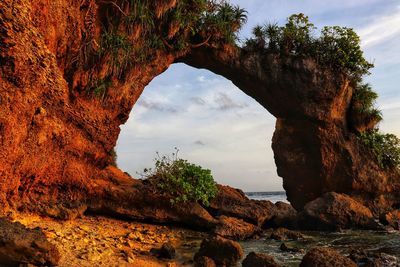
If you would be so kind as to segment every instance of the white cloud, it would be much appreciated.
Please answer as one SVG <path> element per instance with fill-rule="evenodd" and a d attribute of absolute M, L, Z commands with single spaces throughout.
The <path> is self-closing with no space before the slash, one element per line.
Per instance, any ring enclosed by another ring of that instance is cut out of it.
<path fill-rule="evenodd" d="M 378 45 L 387 40 L 395 37 L 400 35 L 400 7 L 397 7 L 392 14 L 387 15 L 383 16 L 375 16 L 370 23 L 357 31 L 360 36 L 362 41 L 363 47 L 373 46 L 374 45 Z"/>

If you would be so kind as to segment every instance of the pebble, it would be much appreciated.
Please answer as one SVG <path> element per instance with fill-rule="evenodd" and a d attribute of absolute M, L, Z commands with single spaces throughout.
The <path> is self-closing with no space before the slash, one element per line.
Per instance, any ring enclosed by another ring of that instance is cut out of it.
<path fill-rule="evenodd" d="M 134 264 L 149 257 L 149 248 L 154 247 L 160 248 L 161 245 L 169 241 L 177 240 L 182 234 L 187 235 L 187 232 L 170 232 L 168 227 L 134 224 L 129 223 L 113 225 L 110 221 L 100 226 L 101 222 L 97 220 L 91 220 L 89 216 L 83 220 L 63 224 L 51 222 L 51 224 L 35 223 L 32 228 L 39 225 L 43 229 L 48 239 L 56 243 L 65 253 L 62 260 L 70 264 L 64 266 L 111 266 L 110 263 L 114 266 L 124 266 L 124 264 Z M 164 267 L 168 261 L 163 261 Z M 121 253 L 117 253 L 120 249 Z"/>

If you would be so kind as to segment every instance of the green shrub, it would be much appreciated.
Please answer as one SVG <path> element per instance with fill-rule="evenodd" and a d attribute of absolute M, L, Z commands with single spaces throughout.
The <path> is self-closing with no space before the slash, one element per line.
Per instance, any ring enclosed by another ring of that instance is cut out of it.
<path fill-rule="evenodd" d="M 246 41 L 245 48 L 249 49 L 260 48 L 260 46 L 254 44 L 265 44 L 264 48 L 272 52 L 279 53 L 284 56 L 310 57 L 315 59 L 320 65 L 341 71 L 349 76 L 352 81 L 360 81 L 362 76 L 369 73 L 369 69 L 374 66 L 365 59 L 360 46 L 360 38 L 351 28 L 336 26 L 328 27 L 324 27 L 318 36 L 314 34 L 316 27 L 309 20 L 308 16 L 301 13 L 292 15 L 289 17 L 285 26 L 280 27 L 276 24 L 267 24 L 263 26 L 256 26 L 253 31 L 254 37 Z"/>
<path fill-rule="evenodd" d="M 376 129 L 359 134 L 359 139 L 367 146 L 372 149 L 372 150 L 376 156 L 378 163 L 381 168 L 400 168 L 400 139 L 395 136 L 396 135 L 390 134 L 382 134 Z"/>
<path fill-rule="evenodd" d="M 209 205 L 209 201 L 217 195 L 217 187 L 210 170 L 204 169 L 200 166 L 190 163 L 186 160 L 178 158 L 178 151 L 176 148 L 176 152 L 172 154 L 172 157 L 166 156 L 160 156 L 157 152 L 157 157 L 155 160 L 155 169 L 144 169 L 144 176 L 148 178 L 158 189 L 162 191 L 164 195 L 169 197 L 172 204 L 190 201 L 198 201 L 207 206 Z"/>
<path fill-rule="evenodd" d="M 359 84 L 357 85 L 356 85 L 352 99 L 352 109 L 356 112 L 360 114 L 364 114 L 368 117 L 373 117 L 378 122 L 382 120 L 382 116 L 381 111 L 376 108 L 375 109 L 375 104 L 377 97 L 378 99 L 378 94 L 372 90 L 370 84 Z"/>
<path fill-rule="evenodd" d="M 313 41 L 312 34 L 315 28 L 314 24 L 310 23 L 308 17 L 301 13 L 299 14 L 294 14 L 289 17 L 285 27 L 282 27 L 282 31 L 280 45 L 282 49 L 285 54 L 291 53 L 302 54 L 306 55 L 310 54 Z"/>
<path fill-rule="evenodd" d="M 363 55 L 360 45 L 360 39 L 353 29 L 345 27 L 335 26 L 328 27 L 328 26 L 322 29 L 320 38 L 318 40 L 318 58 L 323 64 L 332 66 L 334 68 L 339 68 L 347 74 L 354 80 L 359 80 L 364 75 L 369 73 L 369 69 L 373 67 L 374 65 L 366 60 Z"/>
<path fill-rule="evenodd" d="M 360 112 L 364 112 L 370 110 L 374 107 L 375 102 L 378 97 L 378 94 L 372 90 L 370 84 L 360 84 L 355 87 L 353 98 L 353 101 L 357 102 L 357 107 L 356 107 Z"/>

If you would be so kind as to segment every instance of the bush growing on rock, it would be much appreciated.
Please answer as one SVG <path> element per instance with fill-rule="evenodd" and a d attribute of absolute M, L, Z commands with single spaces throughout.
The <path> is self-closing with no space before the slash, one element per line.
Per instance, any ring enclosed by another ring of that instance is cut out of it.
<path fill-rule="evenodd" d="M 358 119 L 362 123 L 366 125 L 371 124 L 371 126 L 367 126 L 366 128 L 372 129 L 382 120 L 382 116 L 381 111 L 375 108 L 375 102 L 378 97 L 378 93 L 374 92 L 369 84 L 359 84 L 355 86 L 351 105 L 352 119 L 355 121 L 352 123 L 356 123 Z"/>
<path fill-rule="evenodd" d="M 315 59 L 320 65 L 340 70 L 351 78 L 352 80 L 357 81 L 361 80 L 362 76 L 369 73 L 369 69 L 374 66 L 364 58 L 360 45 L 360 38 L 351 28 L 336 26 L 327 26 L 322 29 L 319 36 L 314 34 L 316 27 L 309 20 L 308 16 L 301 13 L 292 15 L 289 17 L 285 26 L 280 27 L 276 24 L 267 24 L 264 26 L 256 26 L 253 31 L 254 37 L 247 40 L 245 46 L 248 50 L 263 49 L 286 56 L 310 57 Z"/>
<path fill-rule="evenodd" d="M 364 132 L 359 135 L 360 140 L 366 145 L 371 148 L 377 159 L 378 163 L 381 168 L 400 168 L 400 139 L 396 136 L 392 134 L 385 134 L 381 133 L 376 129 Z"/>
<path fill-rule="evenodd" d="M 155 169 L 144 169 L 144 174 L 158 189 L 163 191 L 164 195 L 168 196 L 172 204 L 190 201 L 198 201 L 207 206 L 209 205 L 209 201 L 216 196 L 218 191 L 216 182 L 214 180 L 210 170 L 204 169 L 200 166 L 190 163 L 186 160 L 178 158 L 178 154 L 179 150 L 177 148 L 175 153 L 172 153 L 172 157 L 164 155 L 165 156 L 160 156 L 157 152 L 157 157 L 155 160 Z"/>

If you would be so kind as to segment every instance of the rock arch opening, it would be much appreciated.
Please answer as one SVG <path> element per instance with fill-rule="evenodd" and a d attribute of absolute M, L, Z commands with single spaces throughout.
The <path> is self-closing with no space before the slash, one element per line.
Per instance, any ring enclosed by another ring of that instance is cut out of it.
<path fill-rule="evenodd" d="M 248 192 L 261 191 L 283 191 L 281 178 L 277 176 L 275 164 L 271 147 L 272 134 L 275 127 L 275 118 L 253 99 L 245 94 L 237 88 L 228 80 L 207 70 L 196 69 L 181 63 L 173 65 L 165 72 L 154 79 L 146 88 L 131 112 L 130 117 L 126 124 L 121 126 L 121 131 L 116 147 L 118 167 L 136 177 L 144 168 L 153 166 L 155 153 L 168 154 L 172 152 L 174 147 L 179 147 L 181 157 L 210 169 L 218 183 L 225 184 L 236 187 Z"/>

